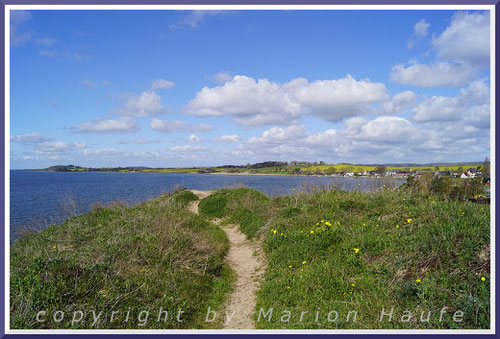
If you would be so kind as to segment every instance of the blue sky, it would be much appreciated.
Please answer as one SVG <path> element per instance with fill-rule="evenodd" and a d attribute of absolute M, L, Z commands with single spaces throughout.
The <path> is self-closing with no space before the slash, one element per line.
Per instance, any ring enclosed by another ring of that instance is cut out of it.
<path fill-rule="evenodd" d="M 11 11 L 11 168 L 39 168 L 57 164 L 72 164 L 84 166 L 132 166 L 171 167 L 237 164 L 270 160 L 298 160 L 364 163 L 477 161 L 489 156 L 490 114 L 489 101 L 489 11 L 116 11 L 44 11 Z"/>

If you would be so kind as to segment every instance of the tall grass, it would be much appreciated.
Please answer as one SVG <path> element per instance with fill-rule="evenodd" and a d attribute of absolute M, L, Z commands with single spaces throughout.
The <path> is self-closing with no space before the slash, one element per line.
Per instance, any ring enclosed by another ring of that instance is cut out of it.
<path fill-rule="evenodd" d="M 204 318 L 208 305 L 213 309 L 221 306 L 231 286 L 232 273 L 225 265 L 223 260 L 229 245 L 224 232 L 201 216 L 195 215 L 187 210 L 188 203 L 198 198 L 189 191 L 183 190 L 131 207 L 116 204 L 109 206 L 95 206 L 92 212 L 70 218 L 61 225 L 52 226 L 37 234 L 31 234 L 11 245 L 11 328 L 201 328 L 217 326 L 217 323 L 205 323 Z M 137 315 L 144 311 L 151 312 L 150 320 L 141 327 Z M 71 314 L 82 310 L 86 317 L 80 322 L 72 323 Z M 167 321 L 157 321 L 156 315 L 161 309 L 170 311 Z M 52 315 L 58 311 L 63 311 L 67 316 L 60 322 L 53 321 Z M 46 322 L 38 322 L 36 316 L 39 311 L 46 311 Z M 92 310 L 104 313 L 93 325 Z M 176 316 L 179 309 L 183 311 L 181 323 L 177 321 Z M 125 322 L 127 310 L 131 313 L 129 322 Z M 113 322 L 110 317 L 113 311 L 118 311 Z"/>

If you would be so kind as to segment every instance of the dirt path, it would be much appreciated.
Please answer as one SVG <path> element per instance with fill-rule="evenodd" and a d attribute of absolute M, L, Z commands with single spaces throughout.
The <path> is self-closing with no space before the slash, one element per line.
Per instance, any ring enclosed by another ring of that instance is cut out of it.
<path fill-rule="evenodd" d="M 227 234 L 230 244 L 230 248 L 226 260 L 229 265 L 235 272 L 237 277 L 233 292 L 229 301 L 226 305 L 224 329 L 255 329 L 255 324 L 253 318 L 257 298 L 256 295 L 260 280 L 265 269 L 265 260 L 260 246 L 260 242 L 253 242 L 247 239 L 245 235 L 239 231 L 238 225 L 230 225 L 222 228 Z M 201 199 L 206 197 L 213 193 L 213 191 L 200 191 L 190 190 Z M 190 204 L 189 210 L 197 214 L 199 201 L 195 201 Z M 214 223 L 220 224 L 221 220 L 213 220 Z"/>

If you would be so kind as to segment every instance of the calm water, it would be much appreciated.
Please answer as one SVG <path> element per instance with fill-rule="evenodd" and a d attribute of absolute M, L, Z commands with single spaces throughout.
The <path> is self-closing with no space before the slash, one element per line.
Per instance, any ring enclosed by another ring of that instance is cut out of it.
<path fill-rule="evenodd" d="M 87 212 L 92 203 L 98 201 L 108 203 L 117 200 L 124 200 L 130 203 L 137 203 L 170 191 L 176 186 L 182 186 L 192 189 L 204 190 L 230 187 L 245 186 L 254 188 L 270 196 L 274 196 L 292 193 L 293 188 L 299 190 L 307 185 L 329 186 L 336 185 L 341 188 L 347 190 L 357 189 L 359 183 L 361 189 L 366 191 L 381 186 L 379 179 L 361 178 L 346 178 L 287 176 L 226 175 L 218 175 L 187 173 L 148 173 L 86 172 L 79 173 L 63 172 L 35 172 L 12 170 L 10 174 L 10 207 L 11 239 L 15 238 L 17 228 L 21 226 L 34 226 L 43 227 L 48 224 L 61 222 L 65 215 L 61 206 L 67 204 L 69 197 L 76 201 L 79 212 Z"/>

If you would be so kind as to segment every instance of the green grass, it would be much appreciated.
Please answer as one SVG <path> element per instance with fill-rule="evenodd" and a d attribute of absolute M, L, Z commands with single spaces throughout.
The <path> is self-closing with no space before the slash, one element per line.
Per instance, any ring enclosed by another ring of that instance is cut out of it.
<path fill-rule="evenodd" d="M 266 222 L 272 210 L 272 205 L 269 204 L 270 200 L 266 195 L 256 190 L 248 188 L 238 188 L 236 189 L 222 189 L 202 200 L 199 205 L 199 210 L 200 214 L 210 218 L 218 218 L 229 217 L 224 223 L 232 223 L 240 225 L 240 230 L 249 237 L 253 237 Z"/>
<path fill-rule="evenodd" d="M 105 207 L 98 207 L 89 213 L 71 218 L 61 225 L 54 226 L 15 242 L 11 247 L 11 328 L 203 328 L 220 326 L 219 322 L 205 323 L 205 317 L 208 306 L 220 310 L 231 288 L 234 275 L 223 261 L 229 245 L 226 235 L 221 229 L 200 216 L 193 214 L 187 210 L 187 203 L 198 198 L 189 191 L 180 191 L 173 194 L 164 195 L 148 202 L 131 207 L 117 205 Z M 161 307 L 169 312 L 168 322 L 156 321 Z M 73 312 L 81 311 L 85 312 L 84 320 L 71 324 Z M 51 318 L 58 309 L 65 313 L 65 319 L 58 323 Z M 149 321 L 140 327 L 139 314 L 149 311 Z M 93 325 L 92 310 L 103 311 L 102 317 Z M 37 312 L 46 311 L 46 322 L 42 323 L 36 321 Z M 114 321 L 110 322 L 111 311 L 119 311 Z M 176 318 L 179 308 L 184 312 L 179 323 Z M 131 310 L 129 322 L 125 322 L 127 310 Z"/>
<path fill-rule="evenodd" d="M 320 189 L 272 198 L 250 188 L 222 189 L 199 202 L 199 216 L 188 212 L 187 207 L 197 196 L 186 190 L 163 196 L 133 207 L 116 205 L 96 208 L 93 212 L 69 219 L 64 223 L 18 241 L 11 248 L 11 328 L 139 328 L 136 312 L 130 323 L 99 322 L 93 327 L 80 323 L 71 325 L 70 318 L 58 323 L 35 323 L 36 311 L 45 310 L 50 317 L 56 309 L 67 313 L 81 309 L 142 310 L 146 304 L 154 319 L 160 306 L 175 312 L 181 307 L 184 311 L 182 323 L 171 320 L 166 323 L 149 322 L 144 328 L 219 328 L 220 322 L 204 323 L 207 307 L 222 309 L 235 278 L 233 272 L 224 265 L 223 259 L 228 249 L 228 242 L 224 232 L 208 220 L 225 217 L 224 223 L 236 223 L 249 238 L 260 239 L 269 264 L 258 292 L 255 317 L 257 328 L 320 329 L 487 329 L 490 321 L 490 205 L 453 201 L 416 190 L 381 188 L 375 192 L 367 193 Z M 393 319 L 380 321 L 380 311 L 394 308 Z M 260 308 L 266 312 L 273 308 L 272 319 L 258 318 Z M 456 322 L 451 318 L 456 311 L 463 311 L 463 322 Z M 327 316 L 330 311 L 339 312 L 337 321 L 329 322 Z M 422 312 L 431 312 L 430 320 L 424 323 L 419 320 Z M 403 311 L 412 312 L 410 322 L 402 321 Z M 440 311 L 444 306 L 447 311 L 440 322 Z M 286 321 L 287 310 L 291 317 Z"/>
<path fill-rule="evenodd" d="M 312 329 L 366 329 L 370 328 L 399 329 L 422 329 L 489 328 L 490 314 L 490 281 L 489 270 L 490 216 L 489 205 L 458 202 L 404 190 L 383 189 L 370 193 L 318 190 L 310 194 L 304 192 L 270 199 L 260 198 L 252 189 L 222 190 L 200 202 L 200 210 L 207 216 L 228 217 L 227 222 L 238 222 L 242 232 L 254 237 L 265 223 L 269 225 L 263 240 L 263 247 L 268 259 L 268 266 L 259 292 L 255 316 L 257 328 Z M 380 322 L 380 311 L 394 307 L 393 321 L 388 321 L 387 316 Z M 330 323 L 326 317 L 329 311 L 338 311 L 338 320 Z M 259 322 L 259 310 L 263 309 L 266 314 L 272 307 L 274 311 L 270 321 L 262 315 Z M 464 312 L 463 322 L 454 322 L 452 318 L 456 311 Z M 413 314 L 410 322 L 400 321 L 406 309 Z M 429 322 L 419 322 L 422 311 L 431 313 Z M 356 321 L 347 321 L 348 311 L 357 311 Z M 291 317 L 287 323 L 280 318 L 288 314 L 283 311 L 290 311 Z M 447 306 L 447 311 L 439 322 L 440 310 Z M 319 307 L 318 321 L 314 320 Z M 300 321 L 301 312 L 306 312 Z"/>

